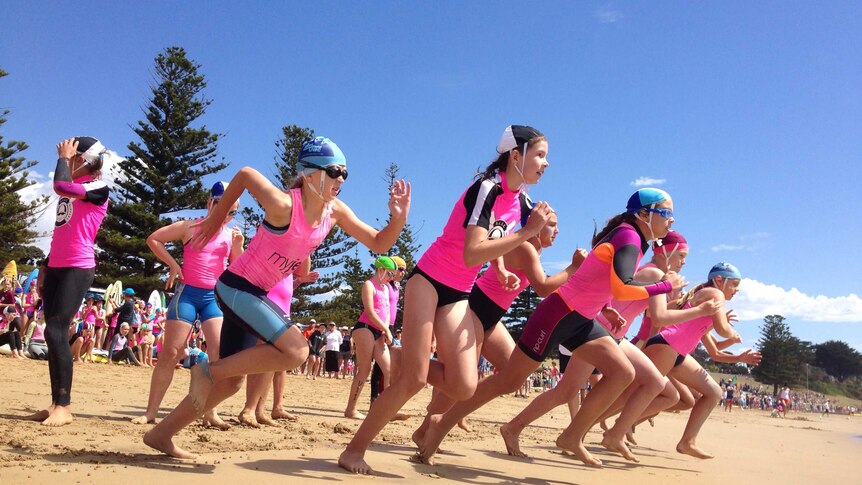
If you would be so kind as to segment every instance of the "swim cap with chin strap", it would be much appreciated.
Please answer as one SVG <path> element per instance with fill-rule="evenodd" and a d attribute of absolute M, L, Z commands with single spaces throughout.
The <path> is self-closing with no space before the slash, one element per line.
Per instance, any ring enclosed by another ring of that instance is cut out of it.
<path fill-rule="evenodd" d="M 643 208 L 649 208 L 654 209 L 657 204 L 666 200 L 670 199 L 670 195 L 663 190 L 655 188 L 642 188 L 635 192 L 629 199 L 626 206 L 627 212 L 635 213 L 635 217 L 638 217 L 636 213 Z M 656 246 L 662 246 L 662 241 L 656 238 L 651 226 L 651 222 L 653 215 L 651 211 L 646 221 L 641 220 L 646 223 L 650 234 L 650 240 L 654 241 Z"/>
<path fill-rule="evenodd" d="M 686 249 L 689 247 L 685 238 L 680 233 L 670 230 L 665 237 L 655 241 L 652 248 L 654 254 L 666 254 L 666 258 L 669 260 L 676 252 Z"/>
<path fill-rule="evenodd" d="M 713 266 L 708 275 L 708 281 L 713 281 L 715 277 L 721 276 L 723 279 L 722 287 L 720 289 L 723 291 L 729 279 L 742 279 L 741 273 L 733 264 L 722 262 Z"/>
<path fill-rule="evenodd" d="M 320 169 L 333 165 L 337 165 L 346 167 L 346 159 L 340 148 L 332 141 L 325 137 L 319 136 L 303 144 L 298 160 L 298 167 L 303 175 L 308 175 Z M 311 191 L 315 193 L 322 199 L 324 199 L 323 194 L 324 186 L 326 177 L 321 177 L 319 192 L 313 186 Z"/>
<path fill-rule="evenodd" d="M 523 182 L 524 176 L 523 172 L 525 167 L 527 148 L 530 140 L 543 137 L 545 136 L 536 129 L 532 127 L 524 125 L 508 125 L 504 131 L 498 143 L 497 152 L 500 156 L 517 148 L 520 148 L 522 160 L 520 167 L 515 166 L 516 170 L 522 178 L 521 189 L 523 190 L 526 184 Z"/>

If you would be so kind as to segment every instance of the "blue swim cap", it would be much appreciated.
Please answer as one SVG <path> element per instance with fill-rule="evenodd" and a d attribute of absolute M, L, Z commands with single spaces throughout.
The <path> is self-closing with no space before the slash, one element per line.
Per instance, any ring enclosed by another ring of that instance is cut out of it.
<path fill-rule="evenodd" d="M 628 212 L 635 212 L 644 207 L 648 207 L 654 204 L 657 204 L 669 199 L 670 195 L 663 190 L 655 188 L 642 188 L 635 192 L 629 199 L 626 207 Z"/>
<path fill-rule="evenodd" d="M 222 197 L 229 184 L 228 182 L 220 181 L 214 184 L 211 189 L 210 198 L 218 198 Z"/>
<path fill-rule="evenodd" d="M 298 163 L 306 167 L 315 167 L 319 168 L 334 165 L 346 166 L 346 159 L 342 151 L 334 142 L 327 138 L 323 137 L 315 137 L 314 139 L 303 144 L 299 157 Z"/>
<path fill-rule="evenodd" d="M 733 264 L 722 262 L 713 266 L 709 273 L 708 278 L 709 281 L 713 280 L 715 277 L 720 276 L 726 279 L 742 279 L 742 276 L 740 272 Z"/>

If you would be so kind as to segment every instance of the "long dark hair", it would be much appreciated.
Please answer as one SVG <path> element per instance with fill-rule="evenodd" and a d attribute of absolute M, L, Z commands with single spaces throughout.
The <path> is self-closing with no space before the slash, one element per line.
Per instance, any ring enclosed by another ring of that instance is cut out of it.
<path fill-rule="evenodd" d="M 510 151 L 498 155 L 496 159 L 489 164 L 483 171 L 477 173 L 476 178 L 479 179 L 490 179 L 494 177 L 497 172 L 504 172 L 506 171 L 509 159 Z M 542 135 L 530 139 L 527 144 L 527 148 L 532 147 L 535 143 L 546 140 L 546 136 Z M 513 149 L 520 153 L 523 147 L 517 147 Z M 523 152 L 521 156 L 525 155 Z"/>
<path fill-rule="evenodd" d="M 624 212 L 614 216 L 608 220 L 605 227 L 597 233 L 594 233 L 591 244 L 593 248 L 614 229 L 624 222 L 633 225 L 635 225 L 636 220 L 635 213 L 631 212 Z"/>

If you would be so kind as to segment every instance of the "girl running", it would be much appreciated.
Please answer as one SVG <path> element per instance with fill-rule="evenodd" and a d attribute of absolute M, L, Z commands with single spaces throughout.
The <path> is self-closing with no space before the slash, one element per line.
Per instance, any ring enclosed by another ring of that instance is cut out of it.
<path fill-rule="evenodd" d="M 361 292 L 361 297 L 364 309 L 353 329 L 351 336 L 355 343 L 356 361 L 356 374 L 353 379 L 344 416 L 353 419 L 364 419 L 366 416 L 356 410 L 358 398 L 371 371 L 372 359 L 380 366 L 384 377 L 384 388 L 388 387 L 390 375 L 390 359 L 388 345 L 392 344 L 392 334 L 389 327 L 391 318 L 390 305 L 390 282 L 396 275 L 397 267 L 394 261 L 386 256 L 381 256 L 374 262 L 374 275 L 364 283 Z"/>
<path fill-rule="evenodd" d="M 519 284 L 514 288 L 508 288 L 498 280 L 498 271 L 494 270 L 485 271 L 477 280 L 471 291 L 468 302 L 474 321 L 482 326 L 483 339 L 477 350 L 496 368 L 503 367 L 516 347 L 515 343 L 501 319 L 518 295 L 528 286 L 532 286 L 538 296 L 543 298 L 549 295 L 567 280 L 577 269 L 586 257 L 587 253 L 582 248 L 576 251 L 569 266 L 550 277 L 546 276 L 540 260 L 541 250 L 551 246 L 559 232 L 557 214 L 552 211 L 549 220 L 540 233 L 503 257 L 504 269 L 518 278 Z M 432 415 L 441 414 L 448 410 L 455 402 L 434 388 L 426 419 L 413 435 L 413 440 L 420 449 Z M 462 429 L 470 430 L 463 420 L 459 425 Z"/>
<path fill-rule="evenodd" d="M 540 131 L 527 126 L 513 125 L 506 128 L 497 147 L 498 157 L 459 198 L 441 236 L 426 251 L 414 269 L 405 289 L 401 370 L 389 389 L 378 397 L 364 421 L 339 459 L 339 465 L 350 472 L 366 474 L 374 472 L 364 460 L 365 453 L 374 438 L 410 398 L 430 383 L 454 400 L 467 399 L 474 393 L 478 381 L 476 348 L 482 337 L 476 330 L 467 305 L 470 291 L 482 264 L 506 254 L 537 234 L 550 218 L 550 208 L 543 202 L 535 206 L 525 226 L 515 232 L 511 231 L 526 212 L 529 202 L 523 186 L 537 183 L 548 166 L 547 159 L 548 143 Z M 437 360 L 432 362 L 428 359 L 434 335 L 437 340 Z"/>
<path fill-rule="evenodd" d="M 446 433 L 462 418 L 496 397 L 517 390 L 523 382 L 560 342 L 574 353 L 565 374 L 570 374 L 576 360 L 587 366 L 600 369 L 604 376 L 586 397 L 571 424 L 557 440 L 557 446 L 572 453 L 588 465 L 600 467 L 602 463 L 593 457 L 582 444 L 583 437 L 596 420 L 634 379 L 634 369 L 607 331 L 594 319 L 612 298 L 620 300 L 644 300 L 653 295 L 664 294 L 684 285 L 683 279 L 675 273 L 667 273 L 659 281 L 647 283 L 636 280 L 633 275 L 647 246 L 647 233 L 652 240 L 666 235 L 673 221 L 673 202 L 666 192 L 656 189 L 640 189 L 628 200 L 627 211 L 612 218 L 607 225 L 593 240 L 594 247 L 578 270 L 562 286 L 541 302 L 528 320 L 516 349 L 501 372 L 482 381 L 472 398 L 458 403 L 441 416 L 432 417 L 420 454 L 425 462 L 434 454 Z"/>
<path fill-rule="evenodd" d="M 672 376 L 688 387 L 702 394 L 693 407 L 683 435 L 676 448 L 678 452 L 703 459 L 714 457 L 701 450 L 696 443 L 698 434 L 713 408 L 720 402 L 721 389 L 708 373 L 689 355 L 701 341 L 717 355 L 714 339 L 708 334 L 713 327 L 719 335 L 740 343 L 742 339 L 732 327 L 727 315 L 722 311 L 709 316 L 704 316 L 676 325 L 665 327 L 647 342 L 644 352 L 653 362 L 661 374 Z M 738 290 L 742 274 L 730 263 L 718 263 L 710 270 L 706 283 L 699 284 L 676 302 L 677 308 L 686 308 L 711 300 L 722 302 L 732 299 Z M 760 362 L 760 353 L 750 350 L 735 355 L 723 351 L 719 361 L 730 362 L 742 362 L 753 365 Z"/>
<path fill-rule="evenodd" d="M 193 219 L 178 221 L 154 231 L 146 240 L 151 250 L 169 269 L 166 290 L 177 284 L 176 290 L 168 306 L 161 352 L 152 375 L 146 413 L 131 420 L 136 424 L 154 423 L 159 407 L 172 380 L 176 362 L 181 359 L 188 346 L 188 339 L 195 321 L 199 319 L 209 350 L 210 359 L 214 362 L 219 358 L 219 343 L 223 314 L 216 301 L 214 288 L 217 280 L 229 262 L 233 262 L 243 251 L 244 238 L 238 229 L 230 229 L 226 226 L 238 210 L 238 201 L 231 203 L 214 236 L 207 240 L 202 248 L 189 243 L 198 230 L 194 225 L 203 219 Z M 227 182 L 216 182 L 211 189 L 207 205 L 207 217 L 219 204 L 226 205 L 221 200 L 227 186 Z M 208 412 L 204 418 L 205 424 L 228 430 L 229 425 L 213 410 Z M 183 241 L 182 266 L 177 262 L 166 248 L 166 244 L 175 241 Z"/>
<path fill-rule="evenodd" d="M 84 296 L 94 279 L 95 269 L 94 241 L 108 207 L 110 188 L 100 179 L 103 163 L 109 151 L 96 139 L 91 137 L 77 137 L 62 141 L 57 145 L 58 159 L 54 175 L 53 189 L 59 196 L 56 219 L 48 258 L 39 273 L 39 293 L 43 296 L 46 327 L 44 334 L 49 351 L 48 356 L 52 401 L 49 407 L 24 419 L 40 421 L 47 426 L 61 426 L 72 422 L 73 416 L 70 407 L 73 370 L 71 350 L 68 341 L 68 327 Z"/>
<path fill-rule="evenodd" d="M 289 191 L 283 191 L 254 169 L 245 167 L 233 178 L 220 203 L 199 225 L 200 230 L 189 244 L 205 244 L 219 229 L 230 207 L 246 189 L 264 209 L 264 220 L 245 252 L 222 274 L 216 286 L 216 297 L 225 315 L 219 348 L 220 361 L 210 363 L 204 356 L 192 369 L 189 395 L 167 417 L 144 436 L 145 444 L 172 456 L 185 458 L 194 456 L 173 444 L 172 437 L 201 414 L 238 391 L 245 375 L 288 370 L 298 367 L 308 356 L 308 344 L 300 331 L 266 295 L 277 284 L 298 268 L 336 225 L 374 252 L 384 253 L 392 246 L 406 223 L 410 202 L 410 185 L 401 180 L 390 189 L 389 222 L 380 232 L 357 218 L 351 209 L 336 197 L 348 175 L 344 155 L 335 143 L 326 138 L 318 137 L 303 145 L 298 161 L 299 175 Z M 258 339 L 264 339 L 268 345 L 255 345 Z"/>

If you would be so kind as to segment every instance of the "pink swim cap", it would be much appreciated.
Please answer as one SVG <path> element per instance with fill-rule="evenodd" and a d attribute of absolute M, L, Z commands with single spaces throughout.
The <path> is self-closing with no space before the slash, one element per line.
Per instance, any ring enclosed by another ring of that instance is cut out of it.
<path fill-rule="evenodd" d="M 669 231 L 666 236 L 653 244 L 653 253 L 665 253 L 669 251 L 674 252 L 685 249 L 688 249 L 688 245 L 686 239 L 679 232 L 673 231 Z"/>

